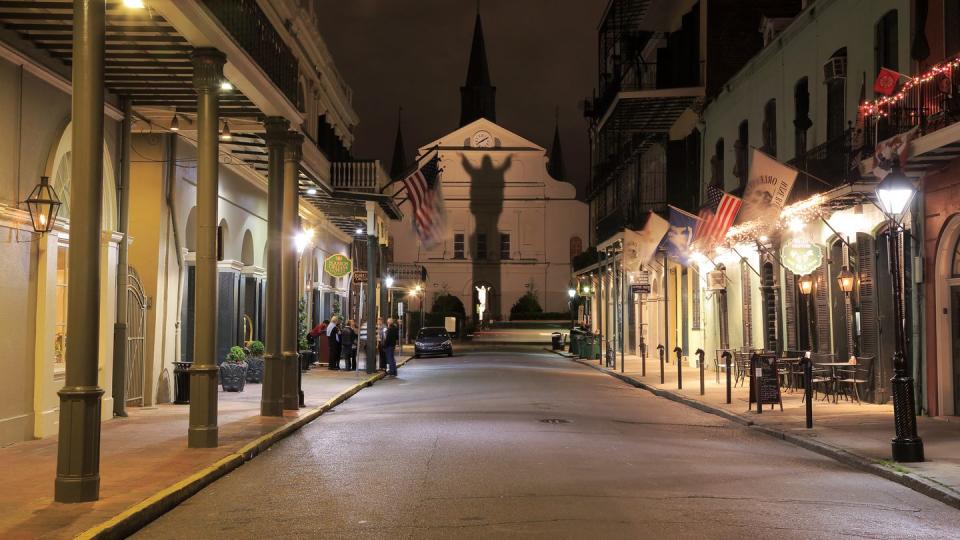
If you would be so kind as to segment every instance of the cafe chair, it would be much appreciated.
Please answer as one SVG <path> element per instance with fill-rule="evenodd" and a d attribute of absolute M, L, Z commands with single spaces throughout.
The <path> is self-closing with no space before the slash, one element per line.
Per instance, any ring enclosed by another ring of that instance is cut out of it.
<path fill-rule="evenodd" d="M 855 400 L 857 404 L 861 404 L 860 393 L 860 387 L 868 385 L 871 379 L 871 374 L 874 357 L 856 357 L 849 368 L 838 368 L 838 382 L 841 390 L 851 401 Z"/>
<path fill-rule="evenodd" d="M 737 352 L 735 356 L 736 377 L 735 386 L 744 384 L 749 375 L 750 363 L 751 354 L 743 352 Z"/>
<path fill-rule="evenodd" d="M 715 370 L 715 377 L 718 384 L 721 382 L 720 377 L 721 373 L 726 371 L 726 366 L 723 359 L 723 353 L 729 351 L 733 354 L 729 349 L 717 349 L 715 352 L 714 364 Z M 731 359 L 731 369 L 735 368 L 735 363 L 734 359 Z"/>

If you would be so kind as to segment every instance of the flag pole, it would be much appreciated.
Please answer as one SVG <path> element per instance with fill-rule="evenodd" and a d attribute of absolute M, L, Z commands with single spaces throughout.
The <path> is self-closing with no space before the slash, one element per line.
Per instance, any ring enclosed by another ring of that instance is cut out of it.
<path fill-rule="evenodd" d="M 830 188 L 836 187 L 835 184 L 807 172 L 799 169 L 781 161 L 774 156 L 769 155 L 761 149 L 751 145 L 752 150 L 764 155 L 782 165 L 800 174 L 805 175 Z"/>
<path fill-rule="evenodd" d="M 380 189 L 381 194 L 391 185 L 398 182 L 407 177 L 415 171 L 420 168 L 420 164 L 427 156 L 431 156 L 439 148 L 439 144 L 436 144 L 428 149 L 425 153 L 418 158 L 416 158 L 414 164 L 398 178 L 392 179 Z"/>
<path fill-rule="evenodd" d="M 740 254 L 736 247 L 731 247 L 732 251 L 738 255 L 741 259 L 741 261 L 746 262 L 746 265 L 759 277 L 761 277 L 759 273 L 742 254 Z"/>

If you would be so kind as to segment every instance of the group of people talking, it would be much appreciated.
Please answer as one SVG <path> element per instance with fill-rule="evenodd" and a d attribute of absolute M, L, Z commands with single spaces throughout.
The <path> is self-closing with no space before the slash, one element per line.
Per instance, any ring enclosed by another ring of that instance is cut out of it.
<path fill-rule="evenodd" d="M 325 336 L 328 355 L 328 370 L 340 370 L 341 361 L 345 364 L 342 369 L 352 371 L 357 370 L 357 359 L 360 342 L 360 333 L 355 320 L 349 318 L 345 323 L 341 323 L 341 318 L 335 315 L 328 320 L 323 321 L 312 329 L 309 334 L 313 341 L 316 352 L 320 355 L 323 340 L 321 336 Z M 377 356 L 374 361 L 378 363 L 377 369 L 384 371 L 390 376 L 397 376 L 395 353 L 395 349 L 399 343 L 399 329 L 394 318 L 388 318 L 385 324 L 379 316 L 376 323 L 376 344 Z"/>

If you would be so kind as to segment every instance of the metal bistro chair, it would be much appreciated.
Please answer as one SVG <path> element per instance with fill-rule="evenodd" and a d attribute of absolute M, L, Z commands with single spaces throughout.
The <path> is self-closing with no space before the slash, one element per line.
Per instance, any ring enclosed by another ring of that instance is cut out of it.
<path fill-rule="evenodd" d="M 722 354 L 725 352 L 729 352 L 734 353 L 728 349 L 717 349 L 716 348 L 714 362 L 716 383 L 717 382 L 719 385 L 721 372 L 724 372 L 726 370 L 726 366 L 723 360 Z M 733 368 L 735 364 L 731 363 L 731 368 Z"/>
<path fill-rule="evenodd" d="M 823 399 L 829 399 L 836 391 L 836 381 L 833 377 L 834 372 L 831 368 L 818 366 L 822 363 L 833 363 L 836 356 L 832 353 L 811 353 L 811 359 L 813 366 L 813 372 L 812 385 L 814 393 L 814 400 L 821 391 L 824 395 Z"/>
<path fill-rule="evenodd" d="M 744 384 L 749 375 L 751 353 L 745 352 L 737 352 L 734 356 L 736 364 L 736 377 L 735 386 Z"/>
<path fill-rule="evenodd" d="M 868 385 L 871 380 L 871 373 L 874 362 L 874 357 L 856 357 L 856 363 L 850 364 L 850 368 L 838 368 L 837 371 L 839 375 L 837 382 L 841 390 L 851 401 L 855 400 L 859 404 L 861 403 L 859 387 L 862 385 Z"/>

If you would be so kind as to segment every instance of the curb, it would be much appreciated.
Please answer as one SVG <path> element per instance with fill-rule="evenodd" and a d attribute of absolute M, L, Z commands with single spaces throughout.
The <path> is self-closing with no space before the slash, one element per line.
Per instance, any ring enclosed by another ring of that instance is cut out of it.
<path fill-rule="evenodd" d="M 218 479 L 251 460 L 274 444 L 285 438 L 351 397 L 364 388 L 372 385 L 385 377 L 385 373 L 378 372 L 355 384 L 293 421 L 257 438 L 205 468 L 159 491 L 111 518 L 78 534 L 75 539 L 107 539 L 127 537 L 175 507 Z M 413 357 L 409 357 L 398 363 L 398 367 L 406 364 Z"/>
<path fill-rule="evenodd" d="M 651 386 L 626 375 L 606 370 L 562 353 L 557 353 L 562 357 L 571 359 L 577 363 L 613 377 L 632 386 L 648 391 L 653 394 L 710 414 L 716 415 L 757 431 L 771 437 L 776 438 L 832 459 L 862 471 L 867 472 L 899 484 L 954 508 L 960 509 L 960 493 L 915 472 L 903 473 L 878 463 L 874 460 L 843 448 L 786 432 L 778 429 L 760 425 L 742 416 L 672 392 Z"/>

